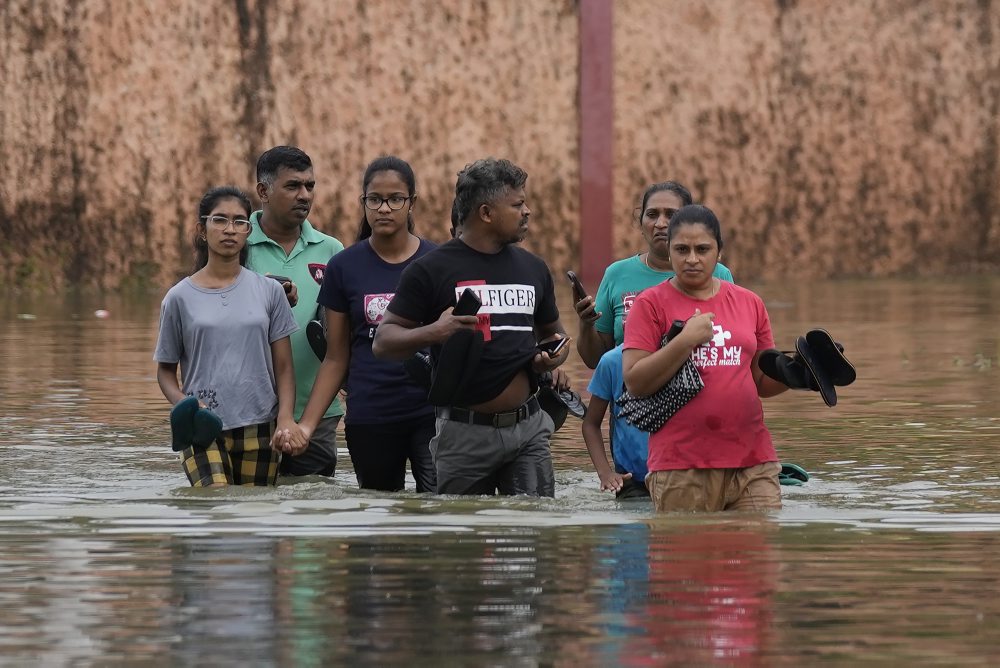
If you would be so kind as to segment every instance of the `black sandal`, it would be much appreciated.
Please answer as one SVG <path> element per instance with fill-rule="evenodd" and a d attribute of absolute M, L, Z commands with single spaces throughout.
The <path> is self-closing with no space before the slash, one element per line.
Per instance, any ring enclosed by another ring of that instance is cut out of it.
<path fill-rule="evenodd" d="M 785 385 L 791 389 L 819 391 L 819 387 L 815 379 L 801 361 L 796 354 L 791 354 L 773 349 L 761 351 L 758 361 L 758 366 L 765 375 Z"/>
<path fill-rule="evenodd" d="M 852 384 L 856 379 L 856 370 L 843 354 L 843 347 L 833 340 L 832 336 L 824 329 L 814 329 L 807 332 L 805 336 L 807 342 L 834 385 L 843 386 Z"/>
<path fill-rule="evenodd" d="M 800 359 L 805 365 L 817 384 L 820 395 L 827 406 L 832 407 L 837 405 L 837 395 L 832 381 L 820 358 L 812 348 L 805 337 L 799 336 L 796 341 L 795 347 Z"/>
<path fill-rule="evenodd" d="M 309 344 L 314 353 L 321 361 L 325 359 L 327 347 L 327 342 L 325 333 L 321 319 L 322 316 L 321 309 L 318 305 L 315 317 L 307 323 L 306 330 L 306 337 Z"/>

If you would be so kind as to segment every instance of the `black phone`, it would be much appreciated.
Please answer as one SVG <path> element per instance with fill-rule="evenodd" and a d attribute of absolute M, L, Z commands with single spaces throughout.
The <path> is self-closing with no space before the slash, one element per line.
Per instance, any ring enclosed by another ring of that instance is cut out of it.
<path fill-rule="evenodd" d="M 681 332 L 685 325 L 686 321 L 677 319 L 673 321 L 671 326 L 666 335 L 666 341 L 672 340 L 675 336 Z"/>
<path fill-rule="evenodd" d="M 587 292 L 584 287 L 581 281 L 573 271 L 567 271 L 566 274 L 572 285 L 575 301 L 579 302 L 587 296 Z"/>
<path fill-rule="evenodd" d="M 282 284 L 286 283 L 290 283 L 292 282 L 290 278 L 284 276 L 269 274 L 268 277 L 277 281 Z"/>
<path fill-rule="evenodd" d="M 466 288 L 461 295 L 456 304 L 453 310 L 453 315 L 461 316 L 476 315 L 481 307 L 481 301 L 476 294 L 471 288 Z"/>
<path fill-rule="evenodd" d="M 536 347 L 539 351 L 547 353 L 551 356 L 557 355 L 562 348 L 568 343 L 569 339 L 567 336 L 562 338 L 536 344 Z"/>

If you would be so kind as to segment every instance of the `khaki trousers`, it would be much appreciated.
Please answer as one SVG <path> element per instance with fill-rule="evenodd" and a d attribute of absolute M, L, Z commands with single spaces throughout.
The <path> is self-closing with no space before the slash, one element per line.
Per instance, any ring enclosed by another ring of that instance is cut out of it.
<path fill-rule="evenodd" d="M 746 468 L 667 470 L 650 472 L 645 479 L 656 511 L 714 512 L 727 510 L 748 511 L 763 511 L 781 509 L 781 492 L 778 477 L 781 468 L 779 462 L 768 462 Z"/>

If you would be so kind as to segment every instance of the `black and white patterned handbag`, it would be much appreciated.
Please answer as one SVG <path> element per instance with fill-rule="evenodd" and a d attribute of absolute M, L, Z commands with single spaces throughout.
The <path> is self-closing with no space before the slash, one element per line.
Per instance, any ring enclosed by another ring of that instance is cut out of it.
<path fill-rule="evenodd" d="M 704 383 L 693 361 L 689 356 L 674 376 L 659 390 L 649 396 L 636 396 L 626 390 L 622 393 L 617 402 L 620 408 L 620 416 L 640 430 L 652 433 L 657 431 L 679 410 L 703 389 Z M 684 321 L 676 320 L 661 342 L 661 348 L 683 328 Z"/>

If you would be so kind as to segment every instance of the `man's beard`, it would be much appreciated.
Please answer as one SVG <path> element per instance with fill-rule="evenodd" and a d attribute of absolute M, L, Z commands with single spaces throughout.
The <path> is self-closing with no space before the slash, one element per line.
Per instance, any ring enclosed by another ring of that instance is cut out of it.
<path fill-rule="evenodd" d="M 521 220 L 517 234 L 505 241 L 503 245 L 510 245 L 522 242 L 525 238 L 527 234 L 527 218 Z"/>

